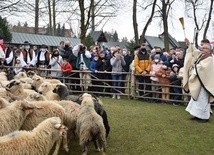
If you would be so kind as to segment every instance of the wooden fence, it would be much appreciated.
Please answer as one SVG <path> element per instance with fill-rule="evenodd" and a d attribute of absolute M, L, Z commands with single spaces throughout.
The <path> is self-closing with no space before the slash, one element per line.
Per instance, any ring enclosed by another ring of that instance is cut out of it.
<path fill-rule="evenodd" d="M 149 83 L 139 83 L 137 79 L 138 74 L 133 74 L 130 72 L 116 72 L 119 74 L 125 75 L 126 78 L 120 81 L 120 82 L 124 84 L 119 87 L 116 87 L 112 86 L 112 82 L 114 82 L 109 75 L 110 75 L 115 72 L 97 72 L 97 74 L 103 74 L 103 78 L 104 77 L 108 75 L 111 78 L 104 78 L 101 79 L 96 76 L 90 71 L 85 70 L 83 71 L 77 70 L 73 70 L 71 74 L 69 76 L 63 77 L 51 77 L 51 71 L 58 72 L 60 72 L 60 70 L 42 69 L 33 67 L 26 70 L 33 70 L 39 75 L 46 78 L 56 78 L 60 80 L 65 84 L 68 86 L 70 93 L 77 94 L 79 94 L 83 92 L 89 92 L 94 94 L 98 96 L 109 97 L 113 96 L 112 90 L 114 90 L 122 97 L 128 98 L 131 99 L 140 99 L 144 100 L 151 101 L 165 102 L 174 103 L 175 101 L 181 104 L 185 105 L 189 102 L 190 96 L 184 92 L 180 93 L 175 93 L 171 91 L 167 94 L 171 97 L 168 99 L 162 99 L 161 97 L 163 93 L 162 94 L 161 88 L 162 86 L 166 86 L 170 88 L 170 90 L 174 87 L 176 87 L 182 89 L 182 86 L 177 86 L 173 85 L 174 81 L 168 85 L 155 84 Z M 140 84 L 152 86 L 158 86 L 158 90 L 140 90 L 138 87 Z M 9 68 L 13 68 L 15 67 L 1 66 L 1 70 L 5 70 Z M 174 95 L 180 96 L 180 100 L 174 100 Z M 153 93 L 159 94 L 159 97 L 152 97 Z M 143 91 L 143 95 L 139 97 L 139 91 Z M 105 91 L 99 92 L 100 88 L 102 88 L 102 90 L 111 90 L 109 91 Z M 182 78 L 177 79 L 182 81 Z M 146 75 L 149 76 L 153 76 L 151 75 Z"/>

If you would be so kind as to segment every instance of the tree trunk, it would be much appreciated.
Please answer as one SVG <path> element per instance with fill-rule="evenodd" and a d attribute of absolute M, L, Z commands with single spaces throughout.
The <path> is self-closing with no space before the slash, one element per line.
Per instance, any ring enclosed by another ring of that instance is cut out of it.
<path fill-rule="evenodd" d="M 39 24 L 39 0 L 35 0 L 35 34 L 38 34 Z"/>
<path fill-rule="evenodd" d="M 80 24 L 80 29 L 81 33 L 80 31 L 80 37 L 81 43 L 85 44 L 85 40 L 86 34 L 85 36 L 86 31 L 85 20 L 85 16 L 84 9 L 85 11 L 84 4 L 84 0 L 79 0 L 80 14 L 81 14 L 80 17 L 81 15 Z"/>
<path fill-rule="evenodd" d="M 91 0 L 92 5 L 91 3 L 92 7 L 91 14 L 91 19 L 92 23 L 91 21 L 92 26 L 91 24 L 92 31 L 95 31 L 95 11 L 94 0 Z"/>
<path fill-rule="evenodd" d="M 53 34 L 55 37 L 56 33 L 56 9 L 55 11 L 56 4 L 55 0 L 53 0 L 53 4 L 52 2 L 53 6 Z M 64 36 L 63 35 L 63 37 L 64 37 Z"/>
<path fill-rule="evenodd" d="M 209 12 L 209 13 L 206 25 L 204 30 L 203 39 L 204 39 L 208 38 L 206 37 L 207 33 L 210 23 L 212 14 L 213 6 L 213 0 L 209 0 L 211 1 Z"/>
<path fill-rule="evenodd" d="M 155 9 L 156 4 L 157 0 L 154 0 L 152 8 L 152 11 L 150 16 L 146 24 L 140 37 L 140 41 L 138 42 L 142 43 L 146 41 L 143 40 L 145 40 L 145 36 L 147 29 L 149 26 L 149 25 L 152 21 L 154 15 Z"/>
<path fill-rule="evenodd" d="M 135 44 L 138 45 L 139 45 L 139 39 L 138 30 L 137 15 L 137 0 L 133 0 L 133 26 L 134 30 Z"/>
<path fill-rule="evenodd" d="M 163 4 L 162 7 L 162 17 L 163 21 L 164 33 L 163 31 L 164 39 L 164 48 L 167 50 L 169 50 L 169 39 L 168 28 L 167 13 L 167 3 L 166 5 L 165 0 L 163 0 L 162 3 Z"/>
<path fill-rule="evenodd" d="M 48 4 L 49 16 L 49 35 L 53 35 L 52 26 L 52 17 L 51 8 L 51 4 L 50 0 L 48 0 Z"/>

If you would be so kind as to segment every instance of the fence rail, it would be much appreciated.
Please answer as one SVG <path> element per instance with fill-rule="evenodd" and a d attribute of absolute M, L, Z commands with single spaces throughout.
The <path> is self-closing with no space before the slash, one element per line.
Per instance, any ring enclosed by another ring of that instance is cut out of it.
<path fill-rule="evenodd" d="M 46 78 L 53 79 L 51 78 L 56 78 L 60 80 L 66 85 L 68 86 L 70 93 L 76 93 L 76 94 L 84 92 L 89 92 L 99 96 L 105 96 L 109 97 L 113 95 L 112 90 L 116 90 L 114 91 L 121 96 L 123 96 L 132 99 L 141 99 L 153 101 L 156 100 L 160 102 L 178 102 L 178 103 L 186 105 L 186 104 L 189 100 L 190 96 L 184 92 L 180 93 L 176 93 L 172 91 L 168 93 L 164 93 L 160 90 L 162 86 L 166 86 L 170 88 L 170 90 L 175 87 L 182 89 L 182 86 L 177 86 L 173 84 L 173 82 L 168 85 L 155 84 L 151 83 L 142 83 L 138 82 L 137 78 L 138 74 L 133 74 L 130 72 L 98 72 L 95 74 L 102 75 L 108 77 L 108 78 L 100 79 L 99 76 L 95 76 L 91 71 L 85 70 L 73 70 L 71 74 L 65 77 L 51 77 L 51 73 L 52 71 L 56 72 L 60 72 L 60 70 L 47 69 L 32 67 L 28 68 L 22 68 L 25 70 L 33 70 L 39 75 Z M 112 80 L 109 75 L 113 74 L 112 73 L 120 74 L 124 75 L 124 79 L 119 82 L 123 83 L 118 87 L 112 86 L 112 82 L 115 82 L 115 80 Z M 141 90 L 138 87 L 139 84 L 146 86 L 158 86 L 158 90 Z M 0 66 L 0 70 L 3 71 L 14 68 L 16 67 L 4 66 Z M 161 96 L 163 95 L 166 94 L 170 96 L 170 98 L 168 99 L 162 99 Z M 173 96 L 180 96 L 180 100 L 175 100 Z M 153 97 L 152 98 L 153 94 L 159 94 L 159 97 Z M 140 91 L 142 91 L 144 95 L 140 96 L 139 94 Z M 88 75 L 86 76 L 78 76 L 80 75 Z M 177 79 L 182 81 L 182 78 Z M 155 76 L 153 75 L 146 75 L 149 76 Z"/>

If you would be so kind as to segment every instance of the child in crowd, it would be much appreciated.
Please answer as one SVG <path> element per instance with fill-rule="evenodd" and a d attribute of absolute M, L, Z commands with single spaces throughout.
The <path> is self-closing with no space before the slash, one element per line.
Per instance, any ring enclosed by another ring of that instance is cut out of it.
<path fill-rule="evenodd" d="M 97 70 L 96 66 L 98 59 L 99 58 L 98 53 L 94 52 L 96 53 L 93 53 L 93 58 L 90 64 L 90 70 L 92 73 L 91 72 L 92 78 L 92 82 L 91 80 L 92 86 L 90 86 L 89 85 L 88 90 L 91 91 L 99 92 L 99 87 L 94 86 L 96 85 L 99 85 L 99 81 L 95 81 L 97 80 L 98 73 L 97 75 L 98 70 Z"/>
<path fill-rule="evenodd" d="M 169 100 L 169 95 L 170 97 L 169 92 L 170 88 L 169 86 L 165 86 L 165 85 L 169 85 L 170 83 L 169 76 L 171 72 L 171 68 L 170 68 L 168 63 L 166 62 L 164 62 L 162 66 L 155 74 L 155 75 L 159 77 L 159 84 L 163 85 L 161 86 L 162 88 L 162 101 L 163 103 L 167 103 L 167 100 Z"/>
<path fill-rule="evenodd" d="M 171 84 L 176 86 L 174 87 L 173 88 L 174 93 L 178 94 L 182 94 L 182 89 L 179 87 L 175 87 L 177 86 L 181 86 L 181 80 L 177 78 L 179 72 L 179 68 L 180 69 L 178 64 L 173 64 L 172 66 L 172 70 L 169 77 L 171 82 L 173 83 Z M 181 100 L 181 95 L 174 95 L 174 98 L 175 102 L 172 104 L 176 106 L 180 104 L 176 101 L 180 100 Z"/>
<path fill-rule="evenodd" d="M 61 66 L 61 71 L 62 69 L 63 75 L 64 77 L 68 77 L 71 73 L 72 71 L 72 67 L 68 61 L 68 59 L 67 58 L 63 58 L 63 62 Z M 65 79 L 65 83 L 69 83 L 70 80 L 69 79 Z"/>
<path fill-rule="evenodd" d="M 160 95 L 161 94 L 155 92 L 158 92 L 160 90 L 159 83 L 159 78 L 156 76 L 155 75 L 156 72 L 159 71 L 162 66 L 162 62 L 160 58 L 160 56 L 161 55 L 157 54 L 154 56 L 154 60 L 152 62 L 150 74 L 154 76 L 152 76 L 150 77 L 152 85 L 151 88 L 152 86 L 152 92 L 153 90 L 152 97 L 155 98 L 154 101 L 155 102 L 157 101 L 158 103 L 158 99 Z"/>
<path fill-rule="evenodd" d="M 16 61 L 14 71 L 15 74 L 19 74 L 18 73 L 23 71 L 23 67 L 22 69 L 23 66 L 22 66 L 20 58 L 16 58 Z"/>

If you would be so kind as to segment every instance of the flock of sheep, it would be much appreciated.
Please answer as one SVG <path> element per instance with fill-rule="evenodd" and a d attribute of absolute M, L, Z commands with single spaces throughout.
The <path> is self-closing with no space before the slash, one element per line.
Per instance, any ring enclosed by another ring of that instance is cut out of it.
<path fill-rule="evenodd" d="M 69 151 L 69 147 L 68 143 L 71 142 L 77 132 L 79 139 L 79 143 L 82 151 L 82 155 L 86 155 L 89 142 L 94 141 L 95 149 L 98 151 L 102 150 L 102 154 L 104 155 L 106 151 L 106 139 L 110 131 L 110 127 L 108 121 L 107 114 L 103 107 L 102 101 L 92 94 L 84 93 L 78 96 L 73 95 L 69 95 L 69 92 L 66 86 L 58 80 L 54 79 L 47 79 L 43 78 L 31 71 L 27 72 L 29 73 L 21 72 L 15 76 L 13 80 L 8 81 L 5 72 L 0 72 L 0 151 L 2 155 L 48 155 L 50 152 L 53 146 L 55 146 L 53 155 L 57 155 L 62 144 L 64 150 L 68 152 Z"/>

